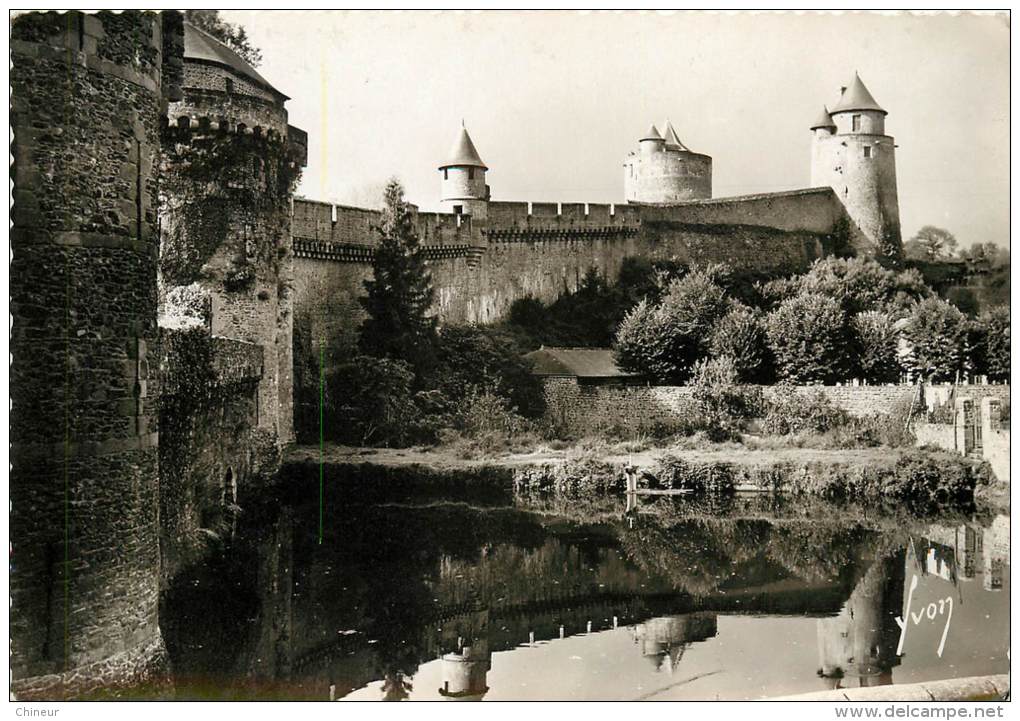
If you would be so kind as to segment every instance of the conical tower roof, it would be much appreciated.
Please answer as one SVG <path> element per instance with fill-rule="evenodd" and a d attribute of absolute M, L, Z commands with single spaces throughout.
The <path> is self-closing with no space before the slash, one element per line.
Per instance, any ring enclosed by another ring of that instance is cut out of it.
<path fill-rule="evenodd" d="M 869 110 L 887 113 L 875 100 L 861 80 L 856 71 L 853 79 L 832 111 L 834 113 L 858 110 Z"/>
<path fill-rule="evenodd" d="M 439 166 L 440 169 L 455 166 L 473 166 L 488 170 L 487 166 L 482 161 L 465 127 L 462 126 L 459 136 L 452 147 L 447 160 L 443 164 Z"/>
<path fill-rule="evenodd" d="M 690 151 L 680 140 L 677 133 L 669 120 L 666 120 L 664 127 L 664 137 L 667 148 L 685 151 Z"/>
<path fill-rule="evenodd" d="M 641 141 L 654 140 L 661 140 L 663 139 L 658 130 L 654 124 L 652 124 L 649 129 L 646 133 L 644 137 L 641 138 Z"/>
<path fill-rule="evenodd" d="M 836 128 L 835 124 L 827 108 L 823 105 L 823 109 L 814 122 L 810 127 L 811 130 L 822 128 Z"/>

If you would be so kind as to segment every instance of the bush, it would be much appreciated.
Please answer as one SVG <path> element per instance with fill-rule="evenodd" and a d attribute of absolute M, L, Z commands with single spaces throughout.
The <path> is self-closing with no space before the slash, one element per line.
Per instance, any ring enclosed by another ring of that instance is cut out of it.
<path fill-rule="evenodd" d="M 720 441 L 738 438 L 748 419 L 753 416 L 758 405 L 752 395 L 757 389 L 745 389 L 738 385 L 738 374 L 733 360 L 727 357 L 699 361 L 694 367 L 691 382 L 696 413 L 695 426 L 705 431 L 710 440 Z"/>
<path fill-rule="evenodd" d="M 524 468 L 514 471 L 515 487 L 519 490 L 553 491 L 567 494 L 590 493 L 602 493 L 621 490 L 624 486 L 622 471 L 601 459 L 602 453 L 597 449 L 583 449 L 568 454 L 567 458 L 560 464 L 546 464 L 540 467 Z"/>
<path fill-rule="evenodd" d="M 700 464 L 687 461 L 670 453 L 666 453 L 656 459 L 649 473 L 662 487 L 677 490 L 688 490 L 700 492 L 719 493 L 732 491 L 734 486 L 733 470 L 729 465 L 716 463 Z"/>
<path fill-rule="evenodd" d="M 806 393 L 798 393 L 796 389 L 788 386 L 775 386 L 771 395 L 765 401 L 765 411 L 762 421 L 762 430 L 772 435 L 788 435 L 802 432 L 825 433 L 848 422 L 848 414 L 835 406 L 821 390 L 816 390 Z"/>
<path fill-rule="evenodd" d="M 655 304 L 642 301 L 626 316 L 617 330 L 615 348 L 617 361 L 622 369 L 643 374 L 663 382 L 680 383 L 687 379 L 695 362 L 706 355 L 711 332 L 716 323 L 727 311 L 728 303 L 725 293 L 704 271 L 694 270 L 683 277 L 671 281 L 659 303 Z"/>
<path fill-rule="evenodd" d="M 891 317 L 884 313 L 876 311 L 865 311 L 852 317 L 850 325 L 853 339 L 855 374 L 867 383 L 893 383 L 899 380 L 901 373 L 898 348 L 899 334 Z"/>
<path fill-rule="evenodd" d="M 732 360 L 737 374 L 738 381 L 744 383 L 769 383 L 772 379 L 771 355 L 768 345 L 764 319 L 761 314 L 745 306 L 737 305 L 718 321 L 712 333 L 710 347 L 713 358 L 727 357 Z"/>
<path fill-rule="evenodd" d="M 906 360 L 906 366 L 925 381 L 957 381 L 971 369 L 970 327 L 967 319 L 956 307 L 945 301 L 937 298 L 930 298 L 922 301 L 915 306 L 904 329 L 904 336 L 911 347 Z"/>
<path fill-rule="evenodd" d="M 1010 378 L 1010 312 L 1008 306 L 997 306 L 986 311 L 979 316 L 978 321 L 982 330 L 982 346 L 980 354 L 983 362 L 981 371 L 988 375 L 990 380 L 998 382 L 1008 382 Z"/>
<path fill-rule="evenodd" d="M 766 325 L 770 348 L 775 356 L 779 379 L 792 383 L 831 383 L 845 379 L 848 341 L 844 311 L 836 300 L 817 294 L 803 293 L 783 301 L 767 318 Z"/>
<path fill-rule="evenodd" d="M 972 499 L 978 476 L 973 467 L 952 454 L 913 450 L 903 454 L 896 462 L 892 476 L 885 481 L 882 490 L 884 495 L 934 505 L 944 505 Z"/>
<path fill-rule="evenodd" d="M 327 373 L 325 380 L 324 401 L 324 431 L 327 438 L 340 442 L 358 445 L 390 445 L 403 446 L 420 439 L 421 415 L 413 394 L 414 373 L 407 362 L 369 356 L 355 356 L 352 360 Z"/>

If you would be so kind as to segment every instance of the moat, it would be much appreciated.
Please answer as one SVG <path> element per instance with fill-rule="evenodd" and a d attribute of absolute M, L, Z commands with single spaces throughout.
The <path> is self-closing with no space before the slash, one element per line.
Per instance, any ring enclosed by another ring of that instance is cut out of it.
<path fill-rule="evenodd" d="M 163 596 L 160 620 L 173 668 L 177 699 L 427 700 L 432 699 L 560 699 L 739 700 L 848 687 L 896 684 L 1008 672 L 1009 604 L 1008 517 L 989 513 L 947 513 L 933 519 L 903 516 L 875 507 L 832 505 L 819 500 L 788 502 L 762 494 L 721 498 L 566 499 L 553 497 L 486 498 L 469 503 L 435 497 L 364 502 L 327 493 L 322 516 L 314 495 L 264 511 L 245 509 L 232 538 L 212 560 L 183 571 Z"/>

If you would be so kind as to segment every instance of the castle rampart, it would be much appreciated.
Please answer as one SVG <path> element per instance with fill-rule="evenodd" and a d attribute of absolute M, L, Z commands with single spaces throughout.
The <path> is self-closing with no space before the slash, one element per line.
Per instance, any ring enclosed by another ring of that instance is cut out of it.
<path fill-rule="evenodd" d="M 11 386 L 11 687 L 19 699 L 81 697 L 141 684 L 160 686 L 165 680 L 165 655 L 157 619 L 159 586 L 157 373 L 156 360 L 157 165 L 161 92 L 172 98 L 181 66 L 168 61 L 168 78 L 161 77 L 164 55 L 180 50 L 179 15 L 129 11 L 114 13 L 33 13 L 12 21 L 12 113 L 15 195 L 11 274 L 12 351 Z"/>

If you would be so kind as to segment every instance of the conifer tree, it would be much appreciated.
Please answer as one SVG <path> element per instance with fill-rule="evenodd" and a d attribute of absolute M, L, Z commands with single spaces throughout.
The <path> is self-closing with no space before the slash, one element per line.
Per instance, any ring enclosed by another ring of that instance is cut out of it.
<path fill-rule="evenodd" d="M 368 315 L 360 328 L 359 343 L 361 351 L 369 355 L 407 361 L 419 372 L 427 368 L 435 352 L 437 320 L 429 314 L 434 298 L 434 290 L 418 239 L 410 206 L 404 199 L 404 191 L 398 180 L 392 178 L 385 188 L 385 203 L 379 228 L 380 241 L 375 254 L 372 279 L 363 282 L 367 295 L 359 300 Z"/>

